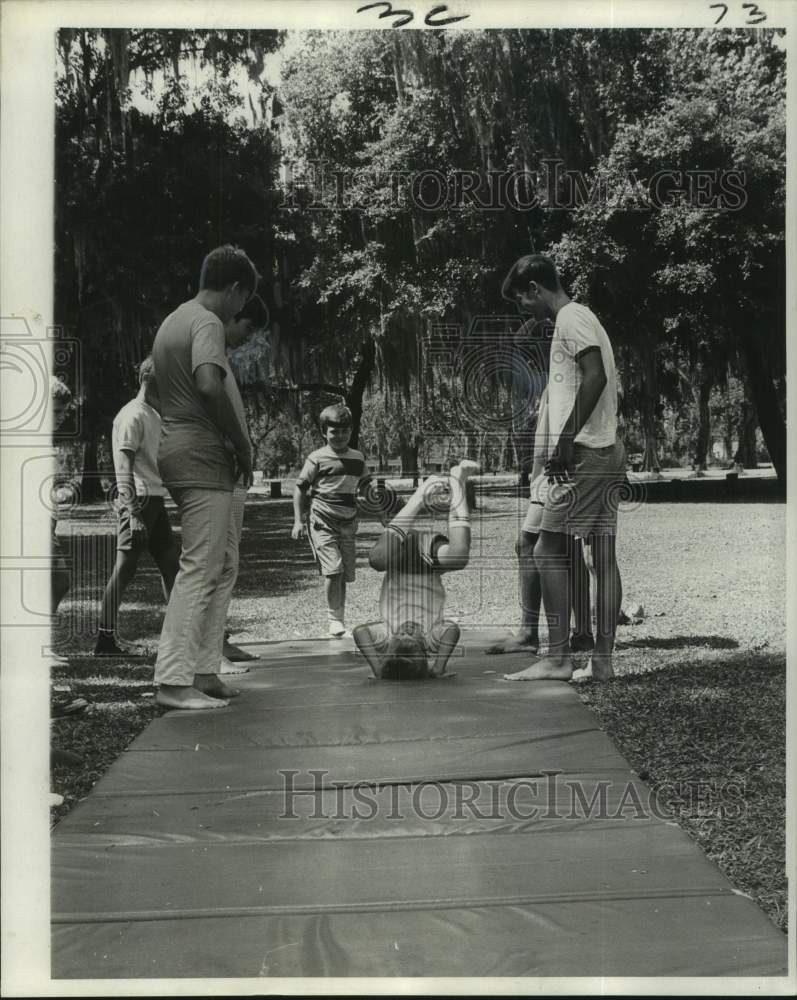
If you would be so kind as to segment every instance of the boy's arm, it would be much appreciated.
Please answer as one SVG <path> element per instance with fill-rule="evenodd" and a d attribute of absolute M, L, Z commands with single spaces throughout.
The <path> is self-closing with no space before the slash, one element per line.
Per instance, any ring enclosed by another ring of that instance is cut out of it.
<path fill-rule="evenodd" d="M 300 540 L 306 533 L 306 523 L 310 505 L 310 489 L 317 476 L 318 467 L 311 454 L 306 460 L 297 478 L 293 495 L 294 523 L 290 534 L 294 540 Z"/>
<path fill-rule="evenodd" d="M 441 570 L 445 572 L 463 569 L 468 563 L 471 537 L 470 516 L 466 487 L 469 476 L 478 471 L 479 467 L 477 463 L 465 460 L 451 470 L 449 481 L 451 496 L 449 514 L 448 542 L 440 545 L 436 552 L 436 560 Z"/>
<path fill-rule="evenodd" d="M 574 438 L 579 433 L 594 410 L 608 381 L 603 362 L 600 345 L 590 324 L 578 317 L 572 317 L 566 329 L 562 329 L 562 344 L 565 350 L 571 353 L 581 372 L 581 382 L 571 411 L 560 433 L 559 438 L 547 466 L 549 479 L 567 479 L 572 467 Z"/>
<path fill-rule="evenodd" d="M 146 527 L 141 519 L 139 502 L 136 492 L 133 473 L 135 458 L 135 452 L 127 449 L 121 449 L 118 454 L 116 470 L 117 495 L 121 505 L 128 508 L 130 515 L 131 529 L 134 535 L 146 532 Z"/>
<path fill-rule="evenodd" d="M 294 488 L 293 498 L 294 518 L 294 523 L 291 533 L 291 537 L 295 540 L 301 539 L 306 533 L 306 520 L 309 507 L 309 497 L 307 488 L 303 489 L 297 484 Z"/>
<path fill-rule="evenodd" d="M 247 430 L 240 425 L 231 401 L 225 389 L 223 382 L 224 372 L 216 363 L 209 362 L 200 364 L 193 373 L 198 394 L 209 417 L 217 427 L 232 443 L 235 450 L 235 455 L 246 487 L 252 486 L 252 450 Z"/>
<path fill-rule="evenodd" d="M 549 430 L 547 396 L 547 388 L 540 401 L 537 417 L 537 425 L 534 439 L 532 468 L 530 476 L 530 482 L 534 482 L 543 473 L 549 450 Z"/>

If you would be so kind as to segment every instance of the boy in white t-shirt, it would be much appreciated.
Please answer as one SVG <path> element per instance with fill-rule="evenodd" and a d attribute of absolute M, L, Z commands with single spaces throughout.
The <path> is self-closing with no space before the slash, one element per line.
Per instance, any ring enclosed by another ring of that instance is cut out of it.
<path fill-rule="evenodd" d="M 99 630 L 94 656 L 130 656 L 129 652 L 117 644 L 115 635 L 118 612 L 124 592 L 135 574 L 141 552 L 147 548 L 160 570 L 166 601 L 169 597 L 179 566 L 179 549 L 174 538 L 164 503 L 166 493 L 157 466 L 158 447 L 161 431 L 160 406 L 152 359 L 149 355 L 139 366 L 139 391 L 135 398 L 123 406 L 113 421 L 112 448 L 117 484 L 118 500 L 117 559 L 102 599 Z"/>
<path fill-rule="evenodd" d="M 548 389 L 549 436 L 554 447 L 545 469 L 549 483 L 559 488 L 548 490 L 533 556 L 539 566 L 550 637 L 548 654 L 526 669 L 506 676 L 509 680 L 570 679 L 573 673 L 569 645 L 570 590 L 568 550 L 572 536 L 580 536 L 590 542 L 596 577 L 597 635 L 589 669 L 593 677 L 604 679 L 612 676 L 612 649 L 623 594 L 615 549 L 618 499 L 625 480 L 625 450 L 617 435 L 617 390 L 614 357 L 609 337 L 593 313 L 585 306 L 572 302 L 563 289 L 552 260 L 536 253 L 517 260 L 501 287 L 503 296 L 518 305 L 522 312 L 539 320 L 555 320 L 555 331 L 551 344 Z"/>

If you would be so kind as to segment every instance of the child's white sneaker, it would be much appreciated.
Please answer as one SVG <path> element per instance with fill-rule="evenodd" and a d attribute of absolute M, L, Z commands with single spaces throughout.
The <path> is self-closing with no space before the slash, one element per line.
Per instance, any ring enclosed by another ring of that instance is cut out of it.
<path fill-rule="evenodd" d="M 343 622 L 339 620 L 331 619 L 330 618 L 328 632 L 329 636 L 333 638 L 342 638 L 346 636 L 347 632 L 346 628 Z"/>

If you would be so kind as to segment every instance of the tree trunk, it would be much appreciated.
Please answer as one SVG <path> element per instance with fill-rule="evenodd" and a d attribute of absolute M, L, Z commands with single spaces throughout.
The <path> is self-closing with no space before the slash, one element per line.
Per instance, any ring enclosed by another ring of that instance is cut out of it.
<path fill-rule="evenodd" d="M 422 440 L 414 436 L 409 438 L 403 434 L 399 434 L 399 448 L 401 463 L 401 471 L 402 477 L 413 476 L 414 485 L 417 486 L 419 469 L 418 464 L 419 447 Z"/>
<path fill-rule="evenodd" d="M 82 503 L 94 502 L 102 500 L 104 496 L 100 480 L 98 465 L 98 437 L 96 433 L 92 433 L 83 443 L 83 464 L 80 493 Z"/>
<path fill-rule="evenodd" d="M 750 384 L 752 398 L 766 447 L 779 480 L 785 483 L 787 466 L 786 449 L 786 427 L 771 374 L 765 365 L 760 346 L 753 328 L 748 325 L 741 331 L 741 338 Z"/>
<path fill-rule="evenodd" d="M 711 436 L 711 429 L 709 401 L 713 384 L 713 379 L 707 366 L 703 366 L 700 373 L 696 396 L 696 400 L 698 411 L 698 429 L 694 454 L 696 470 L 705 471 Z"/>
<path fill-rule="evenodd" d="M 362 353 L 360 362 L 346 397 L 346 402 L 352 413 L 352 431 L 350 446 L 356 449 L 358 446 L 360 427 L 362 417 L 363 401 L 364 392 L 370 384 L 374 368 L 376 354 L 374 341 L 370 337 L 362 344 Z"/>
<path fill-rule="evenodd" d="M 756 431 L 755 408 L 748 400 L 743 400 L 737 426 L 738 440 L 737 450 L 734 456 L 734 461 L 738 462 L 745 468 L 755 469 L 757 465 L 756 444 Z"/>
<path fill-rule="evenodd" d="M 500 471 L 504 472 L 512 468 L 514 456 L 514 451 L 512 433 L 509 432 L 505 440 L 503 451 L 500 463 Z"/>
<path fill-rule="evenodd" d="M 642 471 L 650 471 L 659 472 L 657 420 L 656 412 L 659 396 L 658 391 L 655 350 L 652 344 L 645 342 L 641 345 L 642 377 L 642 404 L 641 423 L 645 441 L 643 459 L 641 467 Z"/>

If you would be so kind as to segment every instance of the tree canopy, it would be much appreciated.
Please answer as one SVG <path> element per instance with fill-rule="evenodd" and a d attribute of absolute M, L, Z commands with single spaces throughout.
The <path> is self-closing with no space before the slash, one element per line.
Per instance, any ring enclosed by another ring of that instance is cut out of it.
<path fill-rule="evenodd" d="M 512 365 L 519 319 L 499 295 L 501 279 L 517 255 L 548 251 L 560 266 L 568 290 L 594 308 L 616 346 L 627 432 L 637 438 L 652 469 L 681 412 L 692 461 L 706 463 L 716 392 L 734 390 L 735 412 L 721 418 L 748 441 L 754 412 L 778 474 L 785 475 L 785 53 L 778 30 L 488 30 L 299 32 L 282 59 L 279 83 L 270 83 L 264 67 L 285 37 L 273 31 L 79 31 L 60 32 L 58 44 L 56 308 L 84 342 L 87 357 L 102 355 L 107 377 L 86 386 L 84 427 L 101 430 L 122 402 L 132 363 L 143 356 L 163 316 L 196 290 L 194 273 L 208 248 L 223 241 L 243 245 L 265 277 L 262 289 L 273 317 L 269 339 L 239 359 L 252 416 L 265 428 L 276 398 L 293 401 L 280 408 L 292 421 L 317 405 L 300 403 L 301 393 L 346 398 L 369 443 L 385 448 L 385 429 L 369 414 L 371 393 L 403 438 L 388 436 L 410 464 L 425 441 L 450 431 L 498 452 L 506 438 L 516 468 L 528 463 L 529 429 L 519 418 L 504 376 L 490 375 Z M 500 362 L 484 368 L 492 379 L 489 420 L 462 404 L 462 382 L 434 359 L 436 329 L 458 330 L 463 341 L 492 343 Z"/>

